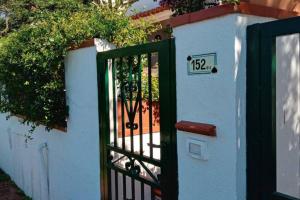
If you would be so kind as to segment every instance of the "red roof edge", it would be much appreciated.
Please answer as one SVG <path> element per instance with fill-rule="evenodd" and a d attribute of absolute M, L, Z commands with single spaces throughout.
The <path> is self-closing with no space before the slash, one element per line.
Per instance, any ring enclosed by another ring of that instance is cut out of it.
<path fill-rule="evenodd" d="M 279 19 L 289 18 L 291 17 L 300 16 L 300 13 L 296 12 L 269 7 L 253 4 L 245 2 L 241 2 L 239 5 L 227 4 L 214 7 L 206 9 L 191 13 L 186 14 L 176 17 L 170 19 L 170 23 L 171 27 L 175 27 L 180 26 L 187 24 L 205 20 L 222 16 L 235 13 L 245 14 L 257 16 L 274 18 Z"/>

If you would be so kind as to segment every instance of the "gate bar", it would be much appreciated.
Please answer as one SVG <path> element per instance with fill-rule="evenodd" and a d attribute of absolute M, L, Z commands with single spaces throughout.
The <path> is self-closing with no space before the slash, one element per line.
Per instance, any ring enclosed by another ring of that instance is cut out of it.
<path fill-rule="evenodd" d="M 151 71 L 152 66 L 151 53 L 148 53 L 148 80 L 149 102 L 149 133 L 150 139 L 149 137 L 150 158 L 153 158 L 153 138 L 152 131 L 153 133 L 152 124 L 152 76 L 152 69 Z"/>
<path fill-rule="evenodd" d="M 113 89 L 113 117 L 114 123 L 113 121 L 114 131 L 114 145 L 116 148 L 118 144 L 117 137 L 118 139 L 117 134 L 117 122 L 116 118 L 117 118 L 116 114 L 117 110 L 116 99 L 116 88 L 115 90 L 116 84 L 115 85 L 116 75 L 116 71 L 115 67 L 116 68 L 115 64 L 116 62 L 114 58 L 112 60 L 112 77 L 113 87 L 112 85 Z"/>
<path fill-rule="evenodd" d="M 139 99 L 139 125 L 140 143 L 140 155 L 143 156 L 143 128 L 142 107 L 142 73 L 141 56 L 142 55 L 138 55 L 138 64 L 139 72 L 138 76 L 139 81 L 138 86 L 139 95 L 138 93 Z M 141 190 L 141 200 L 144 200 L 144 184 L 141 180 L 140 184 Z"/>

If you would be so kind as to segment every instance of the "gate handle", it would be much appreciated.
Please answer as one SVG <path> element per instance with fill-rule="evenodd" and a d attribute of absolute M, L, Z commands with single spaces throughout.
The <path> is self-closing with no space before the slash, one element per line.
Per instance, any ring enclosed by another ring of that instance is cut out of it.
<path fill-rule="evenodd" d="M 161 145 L 153 144 L 147 143 L 148 146 L 154 148 L 161 148 Z"/>

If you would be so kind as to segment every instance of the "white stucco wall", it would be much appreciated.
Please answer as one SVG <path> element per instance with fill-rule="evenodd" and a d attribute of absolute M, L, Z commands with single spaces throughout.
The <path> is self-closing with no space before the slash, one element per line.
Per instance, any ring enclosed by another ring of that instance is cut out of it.
<path fill-rule="evenodd" d="M 6 121 L 4 113 L 0 115 L 0 167 L 8 173 L 21 189 L 35 200 L 79 200 L 83 199 L 94 200 L 100 200 L 100 180 L 99 176 L 100 172 L 99 161 L 99 132 L 98 109 L 97 75 L 96 62 L 96 47 L 90 47 L 72 51 L 71 50 L 65 60 L 66 68 L 66 78 L 67 100 L 70 111 L 70 116 L 68 120 L 68 129 L 67 133 L 54 130 L 50 132 L 46 132 L 44 128 L 40 127 L 35 131 L 33 140 L 26 145 L 24 135 L 28 129 L 24 126 L 19 124 L 18 119 L 14 117 Z M 113 47 L 105 42 L 98 41 L 97 43 L 99 52 Z M 49 180 L 49 195 L 47 184 Z M 43 148 L 46 144 L 48 148 Z"/>
<path fill-rule="evenodd" d="M 213 124 L 217 126 L 217 138 L 212 138 L 178 131 L 177 141 L 178 145 L 179 175 L 179 200 L 199 199 L 204 200 L 245 200 L 246 196 L 246 141 L 245 126 L 246 112 L 245 108 L 246 102 L 246 28 L 249 24 L 267 21 L 272 19 L 236 14 L 232 14 L 226 16 L 185 25 L 174 28 L 174 35 L 176 39 L 177 106 L 177 115 L 178 121 L 183 120 Z M 218 59 L 218 73 L 207 75 L 187 75 L 187 56 L 211 53 L 217 53 Z M 192 139 L 204 141 L 208 144 L 209 160 L 203 161 L 192 158 L 188 153 L 186 147 L 187 139 Z"/>
<path fill-rule="evenodd" d="M 246 25 L 268 21 L 272 19 L 237 14 L 232 14 L 221 17 L 173 28 L 176 41 L 177 120 L 185 120 L 213 124 L 217 126 L 217 138 L 212 138 L 178 131 L 178 146 L 179 200 L 245 200 L 246 192 L 246 136 L 245 129 L 246 109 Z M 5 119 L 5 115 L 0 115 L 0 167 L 6 171 L 26 193 L 35 199 L 68 200 L 86 199 L 91 200 L 100 198 L 99 162 L 98 111 L 96 59 L 96 47 L 82 49 L 71 51 L 66 59 L 66 71 L 67 101 L 70 108 L 70 117 L 68 123 L 68 132 L 64 133 L 54 130 L 48 133 L 41 126 L 35 133 L 34 140 L 26 144 L 23 135 L 27 130 L 17 122 L 17 118 Z M 187 75 L 187 56 L 214 52 L 218 53 L 218 73 L 207 75 Z M 194 159 L 187 153 L 186 142 L 190 139 L 205 141 L 208 145 L 209 160 L 205 161 Z M 113 47 L 100 42 L 98 52 Z M 49 195 L 47 186 L 49 181 Z"/>

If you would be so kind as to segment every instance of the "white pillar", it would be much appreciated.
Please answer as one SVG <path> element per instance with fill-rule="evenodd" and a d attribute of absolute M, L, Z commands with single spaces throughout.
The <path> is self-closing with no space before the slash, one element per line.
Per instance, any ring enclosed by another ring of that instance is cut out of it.
<path fill-rule="evenodd" d="M 199 199 L 204 200 L 246 200 L 246 194 L 246 82 L 246 29 L 248 24 L 263 22 L 271 19 L 239 14 L 232 14 L 224 16 L 197 22 L 173 28 L 176 42 L 177 103 L 178 121 L 183 120 L 195 122 L 206 123 L 216 125 L 217 129 L 217 138 L 210 137 L 179 131 L 177 136 L 178 150 L 179 194 L 179 200 Z M 187 72 L 187 57 L 194 55 L 207 54 L 210 53 L 217 53 L 218 72 L 215 74 L 205 74 L 189 75 Z M 209 157 L 207 161 L 196 159 L 190 156 L 186 147 L 188 139 L 200 140 L 207 143 Z"/>

